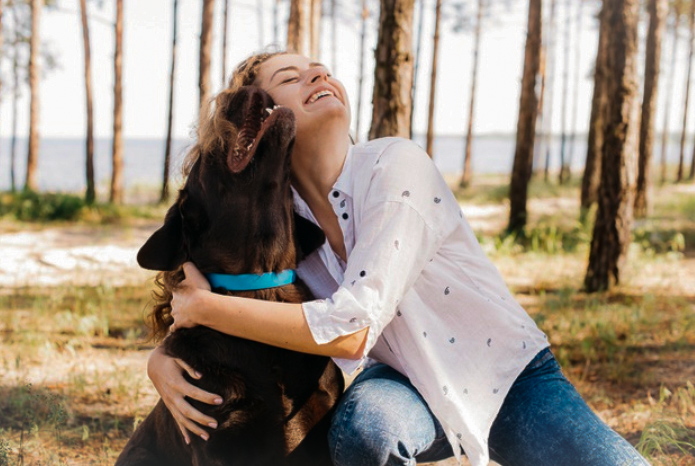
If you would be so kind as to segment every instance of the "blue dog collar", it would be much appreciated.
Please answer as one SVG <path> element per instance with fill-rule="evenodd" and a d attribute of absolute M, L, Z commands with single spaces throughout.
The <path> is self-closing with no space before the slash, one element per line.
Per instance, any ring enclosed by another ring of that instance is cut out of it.
<path fill-rule="evenodd" d="M 229 291 L 242 291 L 255 290 L 279 287 L 295 282 L 296 278 L 296 274 L 295 270 L 285 270 L 278 273 L 272 272 L 261 274 L 242 274 L 238 275 L 210 273 L 205 275 L 209 282 L 212 288 L 223 288 Z"/>

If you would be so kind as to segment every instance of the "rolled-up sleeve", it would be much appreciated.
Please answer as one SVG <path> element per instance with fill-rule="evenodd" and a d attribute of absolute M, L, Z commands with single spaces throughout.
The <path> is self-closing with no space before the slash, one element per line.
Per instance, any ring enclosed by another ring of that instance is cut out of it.
<path fill-rule="evenodd" d="M 354 214 L 360 220 L 355 232 L 355 245 L 349 256 L 343 282 L 330 298 L 302 303 L 304 314 L 314 339 L 320 344 L 327 343 L 340 336 L 349 335 L 369 326 L 364 355 L 368 354 L 383 330 L 396 314 L 398 304 L 413 285 L 427 264 L 434 256 L 448 235 L 460 224 L 460 207 L 434 164 L 424 151 L 410 141 L 400 140 L 387 148 L 375 163 L 363 203 L 356 202 L 355 209 L 361 209 L 361 215 Z M 359 368 L 362 361 L 342 361 L 341 367 L 349 371 Z"/>

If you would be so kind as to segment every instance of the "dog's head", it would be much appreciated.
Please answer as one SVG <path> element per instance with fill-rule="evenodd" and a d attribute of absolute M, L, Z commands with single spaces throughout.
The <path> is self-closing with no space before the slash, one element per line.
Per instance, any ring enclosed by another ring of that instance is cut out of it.
<path fill-rule="evenodd" d="M 292 111 L 283 107 L 275 107 L 271 97 L 265 91 L 253 86 L 246 86 L 235 92 L 224 91 L 218 98 L 212 125 L 206 134 L 219 139 L 220 143 L 205 144 L 202 140 L 198 145 L 200 152 L 176 201 L 167 212 L 163 226 L 152 235 L 138 253 L 138 263 L 146 269 L 168 271 L 174 270 L 187 260 L 193 261 L 201 271 L 232 274 L 276 271 L 295 267 L 297 259 L 296 250 L 305 256 L 323 244 L 325 236 L 321 229 L 293 212 L 290 182 L 290 160 L 295 134 L 295 121 Z"/>

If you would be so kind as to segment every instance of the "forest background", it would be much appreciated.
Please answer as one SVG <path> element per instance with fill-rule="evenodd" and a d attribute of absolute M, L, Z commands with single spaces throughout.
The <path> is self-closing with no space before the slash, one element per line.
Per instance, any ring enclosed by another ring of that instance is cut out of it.
<path fill-rule="evenodd" d="M 358 141 L 391 134 L 411 138 L 427 149 L 452 188 L 481 243 L 519 300 L 548 336 L 565 371 L 597 413 L 656 464 L 695 464 L 695 159 L 691 89 L 695 36 L 695 0 L 360 0 L 177 0 L 150 2 L 119 0 L 0 0 L 0 296 L 0 464 L 110 464 L 157 398 L 143 371 L 151 345 L 143 319 L 151 303 L 152 275 L 136 268 L 134 253 L 159 223 L 181 179 L 177 167 L 194 140 L 199 107 L 224 86 L 236 62 L 267 46 L 288 47 L 323 61 L 346 86 L 353 107 L 353 135 Z"/>

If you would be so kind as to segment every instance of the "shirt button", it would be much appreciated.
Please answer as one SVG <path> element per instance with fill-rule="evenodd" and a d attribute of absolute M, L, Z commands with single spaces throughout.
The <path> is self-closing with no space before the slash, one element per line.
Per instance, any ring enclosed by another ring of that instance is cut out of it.
<path fill-rule="evenodd" d="M 347 213 L 343 213 L 342 216 L 343 219 L 347 220 L 349 217 L 349 215 Z"/>
<path fill-rule="evenodd" d="M 337 198 L 341 195 L 340 194 L 338 191 L 333 191 L 333 197 Z"/>

